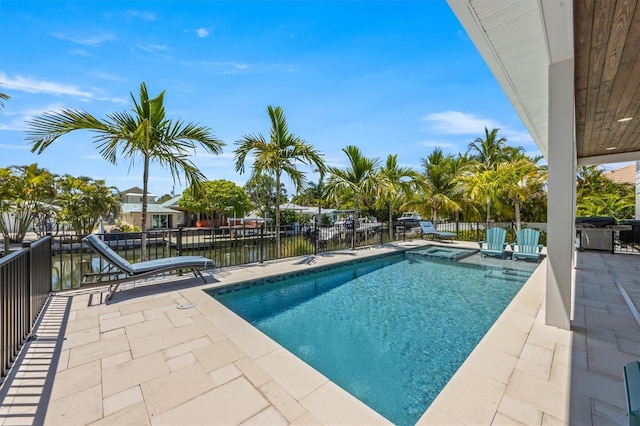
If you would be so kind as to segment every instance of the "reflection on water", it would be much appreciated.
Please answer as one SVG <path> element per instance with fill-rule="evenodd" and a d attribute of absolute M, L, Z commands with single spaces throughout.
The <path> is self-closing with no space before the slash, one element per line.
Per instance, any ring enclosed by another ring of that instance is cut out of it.
<path fill-rule="evenodd" d="M 91 273 L 96 273 L 109 266 L 101 258 L 91 253 L 66 253 L 53 255 L 52 264 L 52 291 L 66 290 L 79 288 L 83 275 Z M 256 245 L 245 245 L 234 247 L 222 247 L 218 249 L 201 249 L 183 250 L 181 255 L 192 255 L 205 256 L 213 260 L 217 267 L 228 266 L 256 262 L 260 260 L 260 247 Z M 129 250 L 117 250 L 119 255 L 133 263 L 139 259 L 139 250 Z M 165 255 L 164 251 L 149 250 L 149 259 L 163 258 L 177 255 L 174 251 Z M 272 252 L 271 247 L 267 247 L 264 252 Z"/>
<path fill-rule="evenodd" d="M 234 240 L 224 239 L 220 240 L 209 238 L 205 235 L 195 236 L 187 235 L 182 237 L 181 250 L 182 255 L 204 256 L 212 260 L 217 268 L 278 259 L 274 237 L 250 237 Z M 54 253 L 52 261 L 52 291 L 56 291 L 79 288 L 84 275 L 99 272 L 108 266 L 103 260 L 87 250 L 81 251 L 81 246 L 77 238 L 58 244 L 58 252 Z M 313 243 L 299 235 L 282 238 L 283 249 L 282 256 L 288 257 L 313 253 Z M 176 239 L 150 239 L 148 250 L 148 259 L 165 258 L 178 255 Z M 119 255 L 132 263 L 140 260 L 140 239 L 125 239 L 114 242 L 119 246 L 114 248 Z M 331 251 L 350 248 L 353 242 L 342 234 L 336 234 L 334 238 L 317 243 L 319 251 Z M 372 232 L 364 234 L 356 241 L 356 245 L 368 245 L 382 242 L 379 233 Z"/>

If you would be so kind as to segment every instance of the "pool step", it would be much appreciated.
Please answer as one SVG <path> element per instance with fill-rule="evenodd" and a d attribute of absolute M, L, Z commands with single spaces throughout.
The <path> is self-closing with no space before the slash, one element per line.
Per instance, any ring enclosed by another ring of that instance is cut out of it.
<path fill-rule="evenodd" d="M 515 278 L 522 279 L 527 279 L 530 277 L 531 273 L 527 271 L 505 268 L 503 269 L 491 269 L 485 272 L 485 277 L 491 277 L 503 279 L 507 280 Z"/>
<path fill-rule="evenodd" d="M 418 250 L 413 250 L 405 252 L 409 255 L 413 255 L 417 258 L 421 257 L 424 258 L 434 258 L 448 260 L 458 261 L 477 253 L 480 250 L 472 249 L 464 249 L 436 246 L 435 246 L 426 249 Z"/>

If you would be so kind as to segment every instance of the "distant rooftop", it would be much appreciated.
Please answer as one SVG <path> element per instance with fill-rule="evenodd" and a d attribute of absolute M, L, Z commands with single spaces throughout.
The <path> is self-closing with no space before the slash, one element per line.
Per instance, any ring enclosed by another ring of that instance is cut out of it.
<path fill-rule="evenodd" d="M 164 213 L 177 213 L 177 211 L 163 206 L 163 205 L 152 203 L 147 204 L 147 213 L 157 213 L 155 214 Z M 142 213 L 142 203 L 122 203 L 121 208 L 122 212 L 126 214 L 127 213 Z"/>
<path fill-rule="evenodd" d="M 636 181 L 636 167 L 635 163 L 629 165 L 604 173 L 604 176 L 613 182 L 618 183 L 623 183 L 635 185 Z"/>

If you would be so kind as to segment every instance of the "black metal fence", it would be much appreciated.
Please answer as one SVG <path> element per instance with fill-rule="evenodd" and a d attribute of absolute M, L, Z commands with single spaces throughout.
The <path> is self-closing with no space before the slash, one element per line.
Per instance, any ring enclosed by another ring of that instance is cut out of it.
<path fill-rule="evenodd" d="M 2 382 L 8 370 L 30 333 L 34 324 L 46 301 L 51 289 L 52 265 L 51 237 L 45 237 L 33 243 L 25 243 L 22 248 L 0 259 L 0 383 Z"/>
<path fill-rule="evenodd" d="M 279 231 L 280 239 L 280 250 L 276 242 L 276 229 L 272 226 L 249 226 L 210 228 L 185 228 L 146 231 L 147 259 L 153 259 L 184 255 L 200 255 L 212 259 L 217 267 L 227 267 L 303 255 L 355 248 L 394 241 L 430 237 L 423 235 L 419 226 L 405 227 L 393 224 L 393 238 L 390 237 L 388 223 L 360 223 L 355 229 L 347 224 L 324 227 L 314 225 L 308 226 L 282 226 Z M 71 235 L 53 237 L 52 291 L 79 288 L 83 274 L 97 271 L 106 265 L 80 243 L 83 236 Z M 437 225 L 438 231 L 454 232 L 458 241 L 480 241 L 486 239 L 486 228 L 499 227 L 507 230 L 506 242 L 516 242 L 516 230 L 514 222 L 493 222 L 488 225 L 484 222 L 444 222 Z M 140 261 L 141 233 L 118 233 L 99 234 L 104 241 L 130 262 Z M 540 244 L 546 245 L 546 223 L 527 222 L 522 226 L 541 230 Z M 634 246 L 627 244 L 618 244 L 616 250 L 633 250 Z"/>
<path fill-rule="evenodd" d="M 419 226 L 405 227 L 394 223 L 391 237 L 388 222 L 359 223 L 355 229 L 349 223 L 327 227 L 314 225 L 306 226 L 282 226 L 279 231 L 280 245 L 278 250 L 276 229 L 272 226 L 248 226 L 209 228 L 186 228 L 146 231 L 147 259 L 153 259 L 184 255 L 200 255 L 212 259 L 217 267 L 234 266 L 283 258 L 356 248 L 394 241 L 428 237 L 423 235 Z M 53 237 L 53 272 L 52 291 L 79 288 L 83 274 L 98 271 L 105 266 L 103 262 L 80 243 L 83 236 L 67 235 Z M 104 241 L 130 262 L 140 261 L 141 233 L 118 233 L 99 234 Z M 487 225 L 482 222 L 452 222 L 438 224 L 438 231 L 454 232 L 458 241 L 477 241 L 485 239 Z M 507 241 L 515 241 L 515 228 L 512 222 L 492 222 L 489 227 L 498 226 L 507 229 Z M 526 226 L 545 229 L 547 225 L 530 223 Z M 546 235 L 542 232 L 541 243 L 546 244 Z"/>
<path fill-rule="evenodd" d="M 147 259 L 154 259 L 185 255 L 199 255 L 212 259 L 217 267 L 225 267 L 338 250 L 350 249 L 384 243 L 389 241 L 387 225 L 380 223 L 363 223 L 355 228 L 345 225 L 338 225 L 330 227 L 308 226 L 282 226 L 279 231 L 280 243 L 278 247 L 276 228 L 272 226 L 253 226 L 206 228 L 185 228 L 146 231 Z M 79 288 L 84 273 L 96 272 L 104 267 L 103 261 L 82 245 L 82 235 L 66 235 L 53 237 L 52 291 Z M 132 262 L 138 262 L 141 256 L 142 232 L 135 233 L 113 233 L 97 234 L 122 257 Z M 393 239 L 402 239 L 403 235 L 396 235 Z"/>

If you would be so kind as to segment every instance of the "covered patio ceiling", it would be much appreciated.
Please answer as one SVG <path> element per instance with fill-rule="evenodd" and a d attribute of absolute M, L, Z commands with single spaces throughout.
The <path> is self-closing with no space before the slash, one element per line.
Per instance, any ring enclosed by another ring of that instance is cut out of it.
<path fill-rule="evenodd" d="M 519 0 L 447 0 L 450 6 L 492 71 L 543 154 L 548 155 L 549 88 L 548 79 L 548 68 L 551 63 L 574 59 L 574 80 L 576 157 L 578 165 L 607 163 L 640 160 L 640 6 L 636 0 Z"/>

